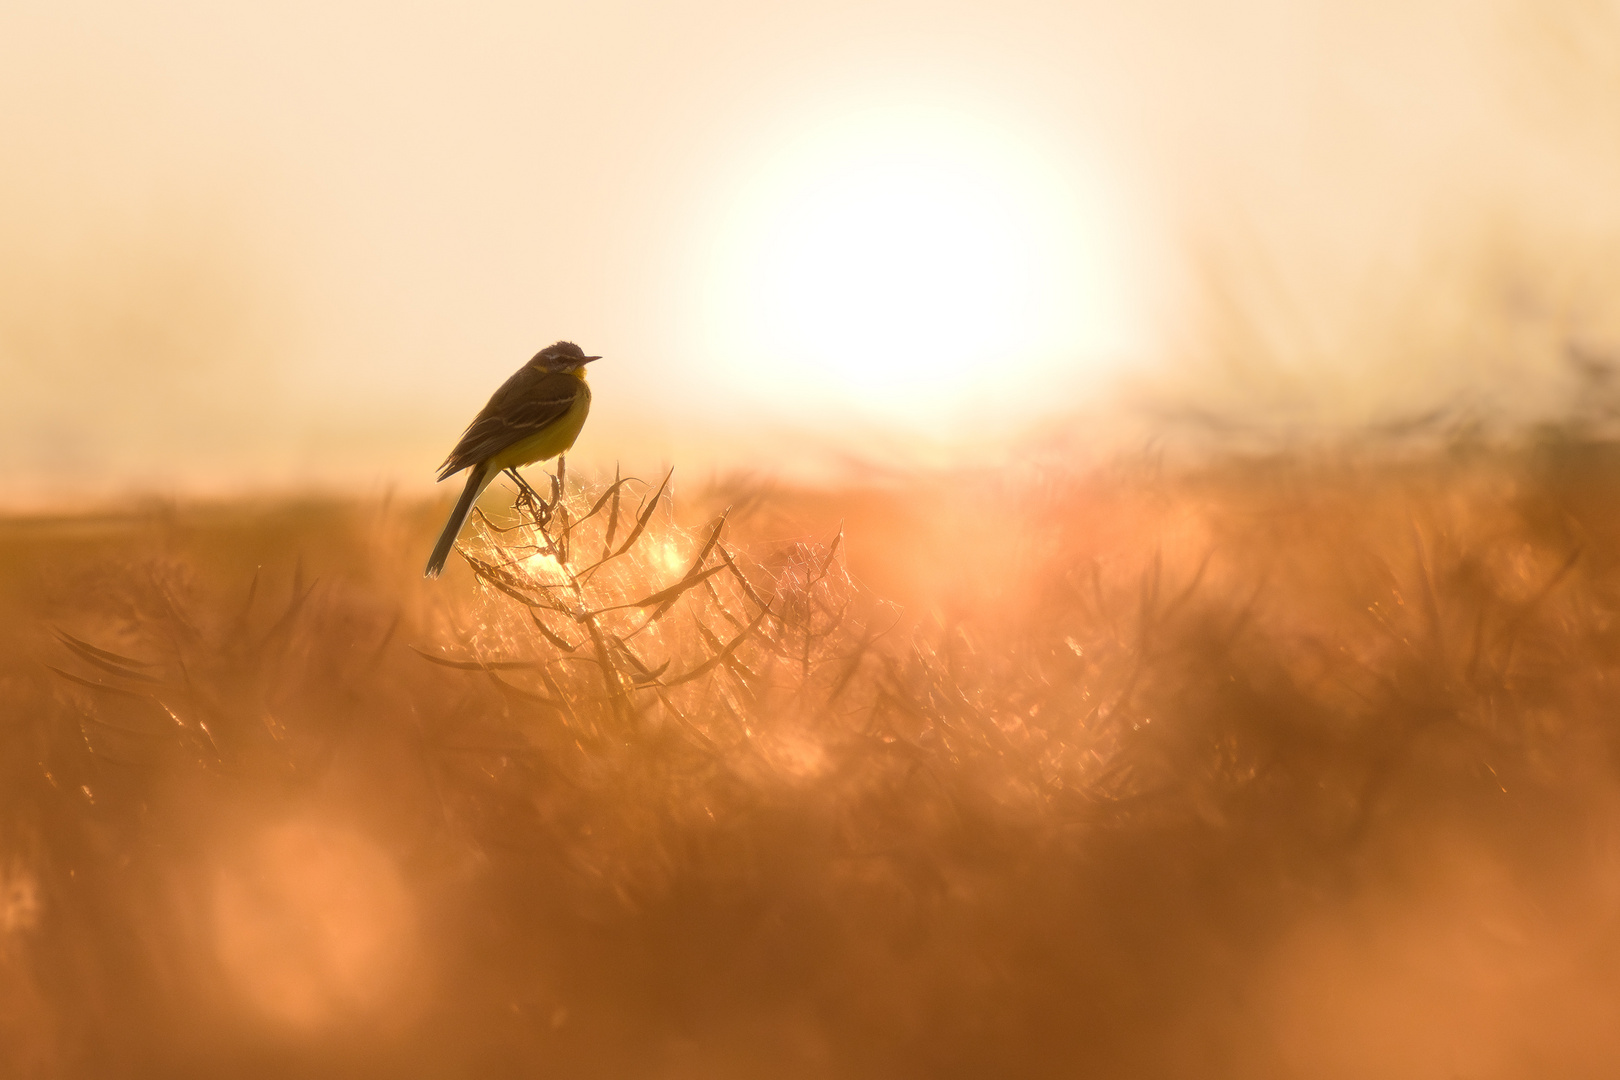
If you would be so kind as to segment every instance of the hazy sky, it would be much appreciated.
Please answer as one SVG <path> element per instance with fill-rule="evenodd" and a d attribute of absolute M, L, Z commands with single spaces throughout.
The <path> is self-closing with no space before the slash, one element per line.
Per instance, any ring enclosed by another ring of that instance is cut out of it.
<path fill-rule="evenodd" d="M 492 389 L 539 346 L 567 336 L 598 353 L 595 411 L 576 453 L 580 463 L 671 457 L 706 467 L 806 468 L 850 448 L 944 454 L 986 438 L 1005 448 L 1027 428 L 1100 430 L 1130 413 L 1200 411 L 1322 424 L 1388 418 L 1459 400 L 1527 413 L 1561 408 L 1566 341 L 1602 351 L 1613 342 L 1620 229 L 1620 17 L 1600 0 L 1240 2 L 375 4 L 9 3 L 0 8 L 0 495 L 31 500 L 75 491 L 422 482 Z"/>

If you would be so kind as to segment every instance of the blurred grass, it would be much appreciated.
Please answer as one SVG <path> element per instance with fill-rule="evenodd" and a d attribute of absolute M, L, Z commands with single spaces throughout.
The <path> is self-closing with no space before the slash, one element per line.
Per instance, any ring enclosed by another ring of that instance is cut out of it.
<path fill-rule="evenodd" d="M 532 529 L 471 529 L 463 544 L 487 569 L 424 583 L 418 569 L 441 507 L 365 502 L 158 507 L 122 515 L 0 522 L 0 1073 L 19 1076 L 1133 1076 L 1608 1076 L 1620 1060 L 1620 810 L 1614 721 L 1620 675 L 1620 448 L 1552 433 L 1529 445 L 1381 458 L 1360 454 L 1228 459 L 1180 469 L 1146 462 L 1078 475 L 920 477 L 869 491 L 803 492 L 721 482 L 679 507 L 628 484 L 614 546 L 646 504 L 646 531 L 557 610 L 558 561 Z M 605 541 L 607 505 L 569 535 L 576 579 Z M 575 524 L 606 489 L 595 485 L 566 504 Z"/>

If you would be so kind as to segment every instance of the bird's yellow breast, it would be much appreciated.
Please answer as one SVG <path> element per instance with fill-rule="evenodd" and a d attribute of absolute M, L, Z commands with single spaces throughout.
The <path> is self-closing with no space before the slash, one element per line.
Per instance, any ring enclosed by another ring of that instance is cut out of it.
<path fill-rule="evenodd" d="M 575 374 L 581 384 L 573 404 L 561 417 L 541 430 L 515 443 L 491 457 L 489 475 L 493 476 L 505 469 L 525 466 L 566 453 L 577 439 L 589 412 L 591 401 L 591 393 L 582 367 Z"/>

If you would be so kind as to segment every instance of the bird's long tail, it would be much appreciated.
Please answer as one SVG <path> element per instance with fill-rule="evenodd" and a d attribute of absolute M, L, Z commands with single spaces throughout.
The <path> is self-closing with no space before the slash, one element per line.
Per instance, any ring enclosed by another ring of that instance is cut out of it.
<path fill-rule="evenodd" d="M 470 468 L 466 485 L 443 530 L 430 556 L 425 571 L 425 577 L 436 578 L 441 573 L 462 527 L 477 498 L 488 484 L 489 469 L 486 463 L 478 463 Z"/>

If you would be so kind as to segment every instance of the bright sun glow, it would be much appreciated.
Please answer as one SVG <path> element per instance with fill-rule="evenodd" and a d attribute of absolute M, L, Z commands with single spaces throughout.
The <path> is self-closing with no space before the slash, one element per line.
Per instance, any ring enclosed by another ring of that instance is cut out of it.
<path fill-rule="evenodd" d="M 862 111 L 811 126 L 770 158 L 734 209 L 712 303 L 712 325 L 737 363 L 734 375 L 757 399 L 782 405 L 843 405 L 874 419 L 922 423 L 980 407 L 1036 412 L 1130 349 L 1132 320 L 1124 299 L 1117 204 L 1097 179 L 1049 159 L 1004 127 L 961 111 L 894 108 Z"/>

